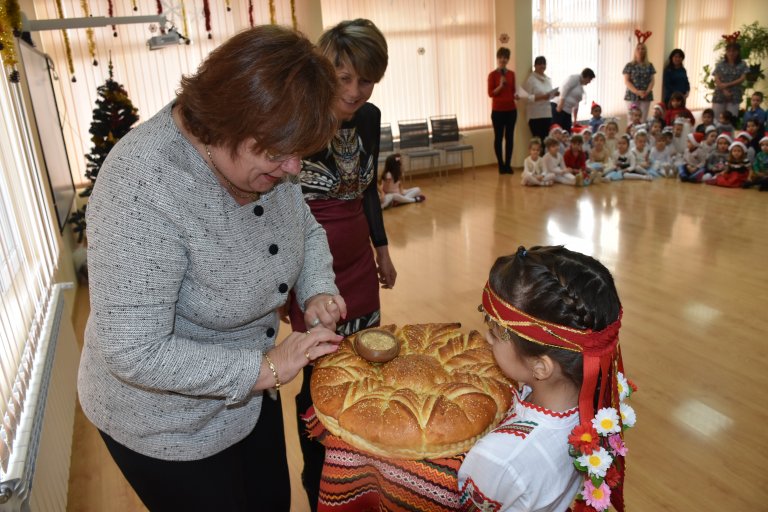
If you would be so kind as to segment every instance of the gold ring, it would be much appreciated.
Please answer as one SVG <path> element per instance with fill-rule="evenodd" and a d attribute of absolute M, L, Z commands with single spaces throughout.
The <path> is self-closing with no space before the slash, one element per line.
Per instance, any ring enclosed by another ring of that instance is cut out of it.
<path fill-rule="evenodd" d="M 320 322 L 319 318 L 316 318 L 310 323 L 311 327 L 315 327 L 320 324 Z"/>
<path fill-rule="evenodd" d="M 311 362 L 312 360 L 309 354 L 309 349 L 307 349 L 304 353 L 304 354 L 307 359 L 307 360 Z"/>
<path fill-rule="evenodd" d="M 326 306 L 329 306 L 336 303 L 335 302 L 333 299 L 330 299 L 326 302 Z"/>
<path fill-rule="evenodd" d="M 308 329 L 305 333 L 305 334 L 310 335 L 311 333 L 310 329 L 309 331 Z"/>

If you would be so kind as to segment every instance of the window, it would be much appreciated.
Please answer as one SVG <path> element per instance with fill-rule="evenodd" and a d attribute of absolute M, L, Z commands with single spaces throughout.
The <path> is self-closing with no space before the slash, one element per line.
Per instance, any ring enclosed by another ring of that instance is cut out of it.
<path fill-rule="evenodd" d="M 706 101 L 705 94 L 709 92 L 701 82 L 703 75 L 702 69 L 706 64 L 713 68 L 716 63 L 723 56 L 714 54 L 714 47 L 721 39 L 722 34 L 730 33 L 730 22 L 732 14 L 732 0 L 679 0 L 678 5 L 678 28 L 675 39 L 675 45 L 684 51 L 686 58 L 684 62 L 691 88 L 686 104 L 689 109 L 702 109 L 710 107 L 710 101 Z"/>
<path fill-rule="evenodd" d="M 374 90 L 371 101 L 382 110 L 382 122 L 391 122 L 396 131 L 397 121 L 446 114 L 456 114 L 462 128 L 485 126 L 490 124 L 489 101 L 486 92 L 487 73 L 495 66 L 494 15 L 494 2 L 490 0 L 427 0 L 416 2 L 409 0 L 391 0 L 384 2 L 373 0 L 322 0 L 322 19 L 326 29 L 345 19 L 367 18 L 373 21 L 386 37 L 389 51 L 389 65 L 384 77 Z"/>
<path fill-rule="evenodd" d="M 21 115 L 21 86 L 10 84 L 4 66 L 0 70 L 0 111 L 4 112 L 0 120 L 0 244 L 0 419 L 0 476 L 7 468 L 15 433 L 25 400 L 39 329 L 50 294 L 58 251 L 53 224 L 40 180 L 40 170 L 33 155 L 28 129 Z"/>
<path fill-rule="evenodd" d="M 595 71 L 596 78 L 590 85 L 585 87 L 585 96 L 579 110 L 581 119 L 588 119 L 591 102 L 595 101 L 602 106 L 603 116 L 614 116 L 625 113 L 626 109 L 623 98 L 625 93 L 622 71 L 626 63 L 631 60 L 636 42 L 634 30 L 642 27 L 642 14 L 645 0 L 533 0 L 532 10 L 533 26 L 533 58 L 542 54 L 547 60 L 547 75 L 551 77 L 554 87 L 561 86 L 568 76 L 579 73 L 587 66 Z M 656 65 L 657 81 L 661 80 L 661 67 Z M 664 37 L 661 33 L 654 37 Z"/>

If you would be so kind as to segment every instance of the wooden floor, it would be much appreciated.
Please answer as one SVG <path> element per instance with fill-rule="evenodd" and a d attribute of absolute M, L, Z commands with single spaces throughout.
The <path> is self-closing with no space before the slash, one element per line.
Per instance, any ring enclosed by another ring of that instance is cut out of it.
<path fill-rule="evenodd" d="M 427 201 L 384 211 L 390 249 L 399 274 L 395 289 L 382 291 L 383 323 L 413 323 L 459 321 L 468 329 L 481 329 L 481 319 L 476 310 L 491 265 L 497 256 L 515 251 L 518 246 L 558 244 L 598 257 L 613 272 L 625 311 L 621 339 L 627 373 L 640 387 L 631 400 L 638 417 L 637 427 L 626 434 L 629 450 L 625 497 L 630 511 L 671 511 L 768 510 L 768 355 L 768 193 L 683 184 L 672 180 L 604 184 L 582 189 L 559 185 L 548 189 L 522 188 L 518 174 L 500 177 L 492 168 L 482 168 L 473 175 L 454 173 L 443 179 L 415 179 L 412 184 L 421 186 Z M 93 429 L 78 410 L 73 451 L 68 511 L 137 511 L 145 510 L 122 478 Z M 300 468 L 297 438 L 288 437 L 295 511 L 306 511 L 306 501 L 295 478 Z M 294 381 L 283 393 L 295 393 L 299 383 Z"/>

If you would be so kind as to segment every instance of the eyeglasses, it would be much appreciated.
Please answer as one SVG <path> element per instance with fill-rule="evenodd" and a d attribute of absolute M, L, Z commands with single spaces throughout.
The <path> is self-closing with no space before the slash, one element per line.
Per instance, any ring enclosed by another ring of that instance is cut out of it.
<path fill-rule="evenodd" d="M 273 154 L 268 150 L 265 151 L 266 157 L 270 162 L 277 163 L 282 163 L 292 159 L 298 157 L 298 154 L 294 153 L 284 154 Z"/>
<path fill-rule="evenodd" d="M 483 316 L 484 322 L 488 328 L 491 333 L 497 338 L 503 341 L 511 341 L 511 333 L 497 322 L 489 315 L 485 311 L 482 305 L 478 305 L 478 310 Z"/>

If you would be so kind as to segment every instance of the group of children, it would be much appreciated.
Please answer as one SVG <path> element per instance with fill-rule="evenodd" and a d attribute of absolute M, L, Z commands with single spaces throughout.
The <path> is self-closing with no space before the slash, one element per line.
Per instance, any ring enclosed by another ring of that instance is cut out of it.
<path fill-rule="evenodd" d="M 591 111 L 592 117 L 587 125 L 575 125 L 571 135 L 556 124 L 551 126 L 549 136 L 543 141 L 534 137 L 529 144 L 529 155 L 525 160 L 521 184 L 529 186 L 550 186 L 556 183 L 578 186 L 628 179 L 649 181 L 659 177 L 671 178 L 678 177 L 681 181 L 730 187 L 757 188 L 762 191 L 768 190 L 768 133 L 763 133 L 767 114 L 760 106 L 764 98 L 760 91 L 751 96 L 751 105 L 745 114 L 743 122 L 744 130 L 736 131 L 731 113 L 725 111 L 715 123 L 713 109 L 703 110 L 701 123 L 694 128 L 695 118 L 685 106 L 685 98 L 679 93 L 673 94 L 667 108 L 662 104 L 656 104 L 651 119 L 642 121 L 640 108 L 632 108 L 625 133 L 621 133 L 616 119 L 603 119 L 600 105 L 593 103 Z"/>

